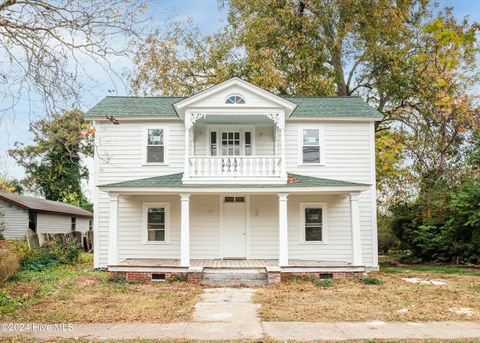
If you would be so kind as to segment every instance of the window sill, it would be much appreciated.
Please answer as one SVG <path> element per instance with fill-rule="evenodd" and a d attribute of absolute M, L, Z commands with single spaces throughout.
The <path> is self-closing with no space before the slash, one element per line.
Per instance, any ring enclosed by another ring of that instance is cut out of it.
<path fill-rule="evenodd" d="M 305 245 L 325 245 L 329 243 L 326 241 L 302 241 L 298 244 Z"/>
<path fill-rule="evenodd" d="M 145 162 L 141 164 L 143 165 L 141 166 L 168 166 L 168 163 L 163 163 L 165 162 L 159 163 L 153 163 L 155 162 L 149 163 Z"/>
<path fill-rule="evenodd" d="M 172 244 L 168 241 L 143 241 L 143 244 L 146 245 L 167 245 Z"/>
<path fill-rule="evenodd" d="M 325 166 L 325 163 L 299 163 L 296 165 L 300 167 L 303 166 Z"/>

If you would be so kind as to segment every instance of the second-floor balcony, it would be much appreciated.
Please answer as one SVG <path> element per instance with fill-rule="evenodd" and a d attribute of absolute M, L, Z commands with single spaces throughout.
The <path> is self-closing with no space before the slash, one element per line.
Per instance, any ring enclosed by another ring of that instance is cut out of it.
<path fill-rule="evenodd" d="M 185 158 L 184 183 L 236 183 L 251 184 L 276 183 L 280 184 L 286 182 L 286 176 L 284 152 L 284 125 L 278 126 L 279 118 L 273 115 L 227 116 L 221 114 L 197 116 L 189 119 L 187 113 L 185 136 L 186 147 Z"/>
<path fill-rule="evenodd" d="M 281 171 L 281 156 L 191 156 L 189 159 L 189 176 L 196 179 L 203 178 L 245 179 L 254 178 L 259 180 L 264 179 L 279 178 L 282 176 Z"/>

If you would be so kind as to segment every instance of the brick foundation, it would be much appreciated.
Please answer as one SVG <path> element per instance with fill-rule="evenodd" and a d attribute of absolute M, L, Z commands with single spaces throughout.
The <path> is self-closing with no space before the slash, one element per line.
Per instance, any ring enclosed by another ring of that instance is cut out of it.
<path fill-rule="evenodd" d="M 170 272 L 159 272 L 155 273 L 149 272 L 110 272 L 110 276 L 115 277 L 120 277 L 124 278 L 128 281 L 136 281 L 143 282 L 152 280 L 152 274 L 165 274 L 165 280 L 182 279 L 190 283 L 200 285 L 202 280 L 202 271 L 182 273 Z M 360 278 L 366 274 L 362 272 L 334 272 L 330 273 L 326 272 L 291 272 L 269 271 L 267 272 L 268 280 L 268 284 L 276 284 L 288 281 L 292 276 L 307 277 L 331 278 L 335 279 L 356 278 Z"/>
<path fill-rule="evenodd" d="M 141 281 L 143 282 L 148 281 L 152 281 L 152 274 L 165 274 L 165 279 L 166 281 L 171 280 L 169 281 L 179 278 L 183 278 L 185 277 L 185 273 L 166 272 L 159 272 L 155 273 L 149 272 L 109 272 L 110 276 L 115 277 L 120 277 L 124 278 L 128 281 Z"/>
<path fill-rule="evenodd" d="M 334 272 L 330 273 L 324 272 L 281 272 L 281 281 L 284 282 L 289 280 L 293 276 L 308 277 L 316 276 L 314 277 L 325 278 L 341 279 L 350 278 L 360 278 L 366 274 L 362 272 Z"/>
<path fill-rule="evenodd" d="M 282 279 L 281 278 L 281 272 L 277 271 L 270 271 L 267 273 L 268 277 L 268 284 L 276 284 L 280 283 Z"/>
<path fill-rule="evenodd" d="M 199 285 L 200 283 L 201 285 L 202 277 L 202 272 L 189 272 L 191 273 L 187 273 L 187 281 L 190 283 Z"/>

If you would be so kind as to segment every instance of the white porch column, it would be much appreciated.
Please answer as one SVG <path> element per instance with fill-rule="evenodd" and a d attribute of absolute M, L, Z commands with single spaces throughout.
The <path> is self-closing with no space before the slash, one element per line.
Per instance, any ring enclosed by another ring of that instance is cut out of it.
<path fill-rule="evenodd" d="M 359 208 L 359 193 L 350 193 L 351 224 L 352 236 L 352 264 L 356 266 L 362 265 L 361 239 L 360 225 Z"/>
<path fill-rule="evenodd" d="M 108 265 L 114 265 L 118 263 L 118 222 L 119 194 L 111 194 L 110 197 L 109 225 L 109 236 L 108 243 L 109 241 L 108 250 Z"/>
<path fill-rule="evenodd" d="M 288 194 L 278 194 L 279 200 L 279 266 L 288 266 L 288 218 L 287 211 L 288 199 L 287 201 Z"/>
<path fill-rule="evenodd" d="M 189 233 L 190 225 L 189 214 L 190 194 L 180 194 L 181 202 L 181 226 L 180 249 L 180 265 L 183 267 L 190 267 L 190 246 Z"/>
<path fill-rule="evenodd" d="M 281 177 L 287 180 L 286 163 L 285 143 L 285 129 L 284 125 L 281 125 L 280 129 L 281 147 Z"/>
<path fill-rule="evenodd" d="M 184 155 L 185 153 L 184 160 L 184 173 L 183 177 L 184 179 L 188 179 L 190 177 L 189 172 L 189 155 L 190 141 L 189 143 L 190 137 L 190 131 L 191 125 L 187 124 L 185 126 L 185 148 Z M 190 123 L 190 119 L 185 118 L 185 123 Z M 187 114 L 186 112 L 186 117 L 189 116 L 188 112 Z"/>

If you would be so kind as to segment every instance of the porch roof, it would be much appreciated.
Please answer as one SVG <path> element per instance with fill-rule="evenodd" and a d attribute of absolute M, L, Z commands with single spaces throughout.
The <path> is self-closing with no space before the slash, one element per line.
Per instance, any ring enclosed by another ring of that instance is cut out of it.
<path fill-rule="evenodd" d="M 366 103 L 361 97 L 351 96 L 314 96 L 310 97 L 285 97 L 283 98 L 297 105 L 290 118 L 369 118 L 379 121 L 382 117 L 380 113 Z M 126 117 L 156 117 L 179 118 L 173 106 L 177 102 L 186 99 L 185 97 L 142 97 L 120 96 L 107 96 L 98 103 L 86 113 L 86 117 L 93 118 L 105 118 L 105 116 Z"/>
<path fill-rule="evenodd" d="M 182 181 L 183 173 L 172 174 L 153 177 L 126 181 L 98 186 L 102 188 L 196 188 L 200 189 L 221 188 L 263 188 L 274 189 L 307 188 L 332 187 L 344 187 L 348 189 L 350 187 L 369 187 L 369 184 L 356 183 L 352 182 L 307 176 L 288 173 L 288 182 L 285 184 L 238 184 L 234 183 L 214 184 L 184 184 Z"/>

